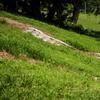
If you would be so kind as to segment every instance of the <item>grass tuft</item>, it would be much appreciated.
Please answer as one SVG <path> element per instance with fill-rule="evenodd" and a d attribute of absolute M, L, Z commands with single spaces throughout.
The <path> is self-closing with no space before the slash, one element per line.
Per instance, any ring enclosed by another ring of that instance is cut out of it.
<path fill-rule="evenodd" d="M 0 24 L 7 24 L 6 20 L 4 19 L 0 19 Z"/>

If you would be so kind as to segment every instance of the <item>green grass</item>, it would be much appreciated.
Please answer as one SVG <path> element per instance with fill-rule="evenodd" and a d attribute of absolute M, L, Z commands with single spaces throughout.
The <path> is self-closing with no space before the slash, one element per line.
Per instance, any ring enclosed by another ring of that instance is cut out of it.
<path fill-rule="evenodd" d="M 79 52 L 77 52 L 65 47 L 57 47 L 41 41 L 41 40 L 35 38 L 29 33 L 23 33 L 21 30 L 17 29 L 14 27 L 4 24 L 2 25 L 1 23 L 0 28 L 0 50 L 4 50 L 16 56 L 17 56 L 21 54 L 23 55 L 24 54 L 30 57 L 51 63 L 57 65 L 64 66 L 73 70 L 75 70 L 79 72 L 84 72 L 98 76 L 100 75 L 100 69 L 99 71 L 100 61 L 93 58 L 88 57 L 78 53 Z"/>
<path fill-rule="evenodd" d="M 0 16 L 5 16 L 10 18 L 15 19 L 21 22 L 30 24 L 40 29 L 50 35 L 63 41 L 70 44 L 75 47 L 81 50 L 88 51 L 96 52 L 100 52 L 100 43 L 99 39 L 98 39 L 84 35 L 79 34 L 74 32 L 65 30 L 54 26 L 55 25 L 50 25 L 46 23 L 42 22 L 32 19 L 20 16 L 17 16 L 9 13 L 3 12 L 2 13 L 1 11 Z M 97 24 L 97 23 L 94 24 L 89 27 L 93 28 L 93 26 L 96 27 L 96 25 L 99 27 Z M 87 21 L 87 26 L 86 26 L 88 29 L 89 25 Z M 80 24 L 81 22 L 82 24 L 81 20 L 82 21 L 80 17 Z M 82 18 L 84 18 L 83 16 Z"/>
<path fill-rule="evenodd" d="M 85 100 L 90 100 L 88 99 L 95 100 L 99 100 L 100 98 L 100 83 L 93 80 L 89 77 L 83 75 L 83 76 L 71 71 L 66 70 L 63 68 L 59 68 L 59 69 L 49 65 L 45 64 L 39 64 L 35 65 L 29 64 L 29 63 L 22 60 L 12 60 L 0 59 L 0 100 L 67 100 L 80 100 L 78 99 Z"/>
<path fill-rule="evenodd" d="M 82 26 L 86 29 L 94 30 L 95 31 L 99 31 L 100 33 L 100 16 L 96 16 L 91 14 L 90 15 L 86 14 L 80 14 L 78 22 L 79 24 L 84 25 Z"/>
<path fill-rule="evenodd" d="M 21 30 L 7 24 L 5 21 L 3 24 L 1 20 L 0 22 L 0 51 L 5 51 L 9 53 L 13 56 L 18 57 L 21 55 L 26 55 L 26 57 L 34 58 L 36 61 L 38 60 L 42 61 L 42 63 L 38 62 L 37 64 L 33 63 L 29 63 L 29 62 L 20 58 L 14 59 L 8 59 L 0 57 L 0 100 L 90 100 L 99 100 L 100 98 L 100 61 L 93 57 L 86 56 L 85 54 L 80 54 L 79 52 L 69 48 L 62 46 L 58 46 L 52 45 L 42 41 L 42 40 L 36 38 L 29 33 L 25 33 L 21 31 Z M 28 24 L 28 18 L 22 17 L 17 17 L 14 15 L 10 15 L 16 18 L 21 20 L 23 18 Z M 47 25 L 47 24 L 31 19 L 29 19 L 29 23 L 32 21 L 36 21 L 35 25 L 36 24 L 41 25 L 43 24 Z M 48 25 L 49 29 L 50 27 L 57 28 L 58 30 L 58 28 L 57 27 Z M 59 29 L 60 30 L 64 31 L 63 29 Z"/>

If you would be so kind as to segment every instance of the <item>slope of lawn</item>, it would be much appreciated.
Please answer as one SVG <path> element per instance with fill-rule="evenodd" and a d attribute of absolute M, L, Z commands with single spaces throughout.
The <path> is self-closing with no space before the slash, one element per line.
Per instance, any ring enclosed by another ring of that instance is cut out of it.
<path fill-rule="evenodd" d="M 78 53 L 78 52 L 65 47 L 57 47 L 41 41 L 42 40 L 37 39 L 30 34 L 26 33 L 24 33 L 20 30 L 6 24 L 0 24 L 0 50 L 3 51 L 5 50 L 6 51 L 16 56 L 19 56 L 20 54 L 24 55 L 24 54 L 30 57 L 51 63 L 52 64 L 54 64 L 58 66 L 65 66 L 67 68 L 71 68 L 69 69 L 75 70 L 79 72 L 85 72 L 86 74 L 97 75 L 95 76 L 100 76 L 100 60 L 96 60 L 95 58 L 91 58 Z"/>
<path fill-rule="evenodd" d="M 7 24 L 5 20 L 0 20 L 0 52 L 4 51 L 7 52 L 13 56 L 14 56 L 18 59 L 8 59 L 0 57 L 0 100 L 99 100 L 100 98 L 100 61 L 93 57 L 86 56 L 85 54 L 80 54 L 79 52 L 69 48 L 62 46 L 58 46 L 52 45 L 42 41 L 42 40 L 38 39 L 31 35 L 31 33 L 25 33 L 21 31 L 21 30 Z M 33 63 L 29 63 L 29 62 L 18 57 L 22 55 L 26 55 L 26 57 L 31 57 L 29 58 L 34 59 L 37 61 L 41 61 L 42 63 L 38 62 L 37 64 Z M 15 17 L 18 18 L 23 18 L 21 17 Z"/>
<path fill-rule="evenodd" d="M 91 29 L 89 30 L 99 31 L 100 33 L 100 16 L 96 16 L 91 14 L 90 15 L 86 14 L 80 14 L 79 18 L 78 23 L 84 26 L 84 28 Z"/>
<path fill-rule="evenodd" d="M 46 33 L 53 36 L 54 37 L 55 37 L 74 46 L 75 47 L 82 50 L 96 52 L 100 52 L 100 43 L 99 39 L 91 37 L 85 35 L 79 34 L 75 32 L 65 30 L 57 27 L 53 25 L 50 25 L 46 23 L 32 19 L 20 16 L 17 16 L 9 13 L 3 12 L 2 13 L 1 11 L 0 16 L 5 16 L 10 18 L 15 19 L 21 22 L 30 24 L 42 30 Z M 89 26 L 92 28 L 94 27 L 94 28 L 98 26 L 99 27 L 96 23 L 93 24 Z M 87 21 L 87 26 L 86 26 L 88 29 L 89 25 Z M 80 18 L 80 22 L 82 25 L 82 21 L 81 23 L 82 20 Z M 98 32 L 98 27 L 97 30 Z M 84 23 L 83 24 L 84 26 Z"/>
<path fill-rule="evenodd" d="M 65 99 L 70 100 L 99 100 L 100 98 L 100 86 L 99 81 L 96 81 L 92 79 L 91 78 L 80 74 L 80 76 L 78 73 L 67 70 L 63 68 L 56 68 L 56 67 L 45 64 L 31 64 L 22 60 L 9 60 L 0 58 L 0 100 L 67 100 Z"/>

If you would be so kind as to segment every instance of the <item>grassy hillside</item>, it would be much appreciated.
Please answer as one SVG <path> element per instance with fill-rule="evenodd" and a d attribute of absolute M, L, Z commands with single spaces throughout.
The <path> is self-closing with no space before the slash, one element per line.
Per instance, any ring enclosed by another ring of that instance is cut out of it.
<path fill-rule="evenodd" d="M 67 100 L 65 99 L 72 100 L 90 100 L 88 99 L 95 100 L 99 100 L 100 98 L 100 86 L 99 81 L 96 81 L 91 78 L 92 77 L 85 76 L 85 74 L 81 74 L 74 72 L 70 70 L 66 70 L 65 68 L 57 67 L 52 66 L 45 63 L 43 64 L 31 64 L 25 61 L 21 60 L 11 60 L 1 59 L 0 57 L 0 100 L 42 100 L 46 99 L 47 100 Z"/>
<path fill-rule="evenodd" d="M 100 31 L 100 16 L 96 16 L 91 14 L 90 15 L 86 14 L 80 14 L 79 18 L 78 23 L 83 25 L 84 27 L 85 28 L 96 31 Z"/>
<path fill-rule="evenodd" d="M 4 21 L 0 20 L 0 51 L 2 52 L 6 52 L 12 55 L 15 58 L 7 57 L 1 57 L 0 55 L 0 100 L 67 100 L 65 99 L 72 100 L 99 100 L 100 98 L 100 61 L 93 57 L 90 57 L 84 54 L 69 48 L 62 46 L 58 46 L 52 45 L 42 41 L 42 40 L 36 38 L 29 33 L 25 33 L 21 31 L 21 30 L 9 25 Z M 73 33 L 47 24 L 31 19 L 19 16 L 17 16 L 3 12 L 4 13 L 0 13 L 0 15 L 4 15 L 16 19 L 25 23 L 30 23 L 41 29 L 46 32 L 52 32 L 57 33 L 54 31 L 61 32 L 63 33 L 62 39 L 66 39 L 65 35 L 64 37 L 64 31 L 66 34 Z M 83 40 L 80 42 L 84 44 L 84 39 L 89 39 L 91 40 L 91 42 L 87 41 L 91 44 L 97 48 L 100 48 L 97 44 L 99 44 L 100 42 L 93 38 L 87 36 L 81 35 L 75 33 L 72 38 L 76 39 L 76 35 L 83 39 Z M 36 63 L 32 62 L 32 64 L 29 60 L 29 59 L 33 59 Z M 27 58 L 27 60 L 23 59 L 19 56 L 23 56 Z M 100 49 L 91 48 L 95 51 L 100 50 Z M 72 41 L 70 35 L 73 35 L 71 34 L 69 35 L 70 39 L 68 40 Z M 60 34 L 55 37 L 60 38 Z"/>
<path fill-rule="evenodd" d="M 25 18 L 27 17 L 17 16 L 13 15 L 9 13 L 2 12 L 1 11 L 0 16 L 4 15 L 2 16 L 6 16 L 10 18 L 15 19 L 21 22 L 30 24 L 42 30 L 48 34 L 59 39 L 72 45 L 77 48 L 82 50 L 96 52 L 100 52 L 100 43 L 99 38 L 95 38 L 80 34 L 79 34 L 75 32 L 65 30 L 54 26 L 55 25 L 50 25 L 46 23 L 41 22 L 33 19 Z M 94 22 L 94 24 L 90 24 L 92 25 L 89 27 L 93 28 L 94 26 L 94 29 L 97 25 L 99 28 L 100 24 Z M 87 21 L 86 20 L 83 22 L 86 22 L 85 26 L 87 23 L 87 27 L 88 29 L 89 25 Z M 80 18 L 80 23 L 82 23 L 82 21 Z M 81 17 L 84 18 L 84 17 L 85 16 Z M 94 17 L 93 18 L 94 20 Z"/>

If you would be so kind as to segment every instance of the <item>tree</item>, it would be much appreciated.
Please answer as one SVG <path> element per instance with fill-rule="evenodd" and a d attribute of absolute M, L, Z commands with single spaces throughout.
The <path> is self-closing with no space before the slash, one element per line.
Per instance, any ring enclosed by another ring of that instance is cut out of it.
<path fill-rule="evenodd" d="M 100 0 L 86 0 L 87 9 L 87 13 L 92 13 L 97 15 L 100 14 Z"/>
<path fill-rule="evenodd" d="M 83 0 L 3 0 L 2 4 L 4 5 L 4 10 L 12 12 L 20 12 L 20 13 L 35 17 L 36 18 L 41 18 L 45 17 L 43 15 L 43 11 L 42 13 L 41 8 L 42 6 L 46 7 L 44 5 L 45 3 L 47 10 L 48 8 L 47 13 L 45 16 L 47 16 L 44 18 L 46 18 L 50 21 L 56 20 L 60 23 L 61 23 L 66 19 L 69 14 L 66 8 L 66 4 L 71 4 L 73 5 L 73 9 L 71 13 L 72 13 L 73 17 L 72 15 L 72 21 L 73 23 L 77 23 L 78 18 L 80 9 L 81 1 Z M 63 13 L 65 12 L 65 9 L 67 13 Z"/>
<path fill-rule="evenodd" d="M 3 0 L 2 3 L 4 7 L 4 10 L 12 12 L 15 12 L 16 10 L 16 0 Z"/>

